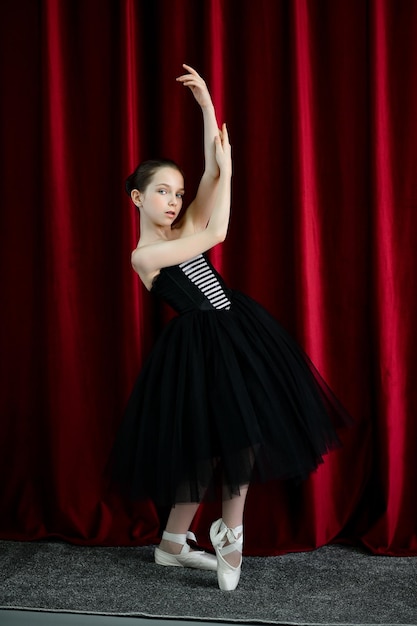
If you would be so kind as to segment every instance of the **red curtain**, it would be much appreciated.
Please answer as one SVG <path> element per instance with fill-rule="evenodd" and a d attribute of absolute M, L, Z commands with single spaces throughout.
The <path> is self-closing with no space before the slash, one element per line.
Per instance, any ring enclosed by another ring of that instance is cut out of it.
<path fill-rule="evenodd" d="M 4 0 L 0 5 L 0 186 L 1 192 L 0 305 L 0 537 L 20 540 L 59 537 L 75 543 L 140 545 L 157 541 L 160 512 L 149 502 L 131 504 L 109 489 L 103 471 L 134 379 L 169 313 L 147 295 L 130 267 L 130 252 L 137 242 L 137 219 L 123 191 L 123 180 L 139 160 L 160 154 L 180 161 L 186 173 L 187 199 L 192 197 L 202 170 L 201 115 L 189 92 L 174 81 L 184 61 L 195 66 L 208 81 L 221 121 L 227 120 L 234 153 L 233 206 L 229 239 L 212 256 L 231 286 L 242 289 L 266 306 L 298 339 L 356 421 L 343 435 L 343 445 L 300 487 L 274 483 L 250 488 L 246 512 L 245 553 L 271 555 L 309 549 L 337 540 L 365 546 L 376 554 L 417 555 L 417 429 L 416 340 L 417 298 L 415 266 L 417 189 L 417 3 L 412 0 L 256 0 Z M 194 523 L 204 545 L 217 504 L 203 507 Z"/>

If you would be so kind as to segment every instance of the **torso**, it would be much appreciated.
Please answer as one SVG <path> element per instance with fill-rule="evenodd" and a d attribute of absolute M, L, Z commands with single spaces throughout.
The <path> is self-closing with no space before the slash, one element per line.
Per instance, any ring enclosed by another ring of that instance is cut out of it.
<path fill-rule="evenodd" d="M 228 311 L 231 306 L 231 293 L 221 276 L 215 269 L 205 254 L 200 254 L 186 261 L 175 265 L 162 268 L 155 278 L 151 289 L 152 293 L 168 304 L 179 314 L 189 313 L 193 311 L 211 311 L 215 310 Z"/>

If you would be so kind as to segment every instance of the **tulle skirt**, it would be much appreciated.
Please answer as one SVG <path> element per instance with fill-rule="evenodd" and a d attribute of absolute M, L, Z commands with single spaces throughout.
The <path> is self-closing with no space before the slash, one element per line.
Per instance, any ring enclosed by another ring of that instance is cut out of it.
<path fill-rule="evenodd" d="M 114 478 L 126 488 L 133 499 L 151 498 L 156 504 L 167 505 L 182 502 L 199 502 L 205 497 L 215 497 L 220 487 L 225 495 L 239 494 L 239 487 L 253 481 L 306 478 L 323 460 L 323 455 L 340 443 L 335 429 L 350 422 L 349 416 L 297 343 L 261 305 L 240 292 L 232 292 L 232 306 L 230 310 L 191 311 L 174 318 L 163 331 L 137 380 L 127 405 L 112 455 L 112 473 Z"/>

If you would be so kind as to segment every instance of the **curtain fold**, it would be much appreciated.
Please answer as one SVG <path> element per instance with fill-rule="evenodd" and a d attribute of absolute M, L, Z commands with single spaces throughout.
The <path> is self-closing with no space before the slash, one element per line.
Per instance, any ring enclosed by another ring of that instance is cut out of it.
<path fill-rule="evenodd" d="M 416 293 L 414 250 L 417 234 L 415 216 L 416 182 L 402 175 L 404 170 L 416 163 L 414 126 L 405 114 L 416 100 L 416 91 L 413 77 L 415 56 L 417 49 L 411 35 L 417 16 L 417 8 L 414 3 L 407 12 L 402 4 L 372 2 L 370 6 L 371 75 L 371 154 L 372 188 L 373 278 L 374 344 L 377 367 L 375 374 L 377 419 L 376 430 L 379 472 L 377 484 L 385 512 L 363 539 L 367 545 L 378 544 L 378 553 L 395 552 L 395 546 L 402 546 L 401 553 L 407 554 L 415 543 L 416 517 L 412 503 L 417 475 L 417 464 L 410 453 L 417 436 L 415 416 L 415 393 L 413 387 L 415 356 L 415 332 L 414 328 Z"/>
<path fill-rule="evenodd" d="M 228 122 L 234 160 L 232 216 L 228 240 L 212 252 L 213 261 L 231 286 L 243 290 L 266 306 L 296 337 L 355 420 L 352 428 L 342 433 L 342 448 L 331 453 L 316 473 L 297 487 L 280 482 L 250 488 L 245 521 L 245 553 L 268 555 L 310 549 L 336 540 L 364 546 L 376 554 L 417 555 L 417 508 L 415 502 L 417 436 L 416 335 L 417 296 L 415 270 L 417 183 L 417 85 L 414 76 L 417 54 L 417 4 L 412 0 L 159 0 L 7 0 L 0 5 L 0 189 L 0 282 L 2 286 L 0 316 L 0 537 L 20 540 L 58 537 L 75 543 L 139 545 L 155 542 L 166 511 L 157 511 L 151 502 L 129 503 L 106 482 L 106 464 L 127 398 L 143 362 L 171 312 L 151 299 L 130 267 L 130 254 L 138 238 L 138 219 L 123 188 L 125 178 L 141 159 L 164 155 L 178 161 L 186 173 L 186 200 L 193 198 L 203 167 L 202 115 L 188 91 L 175 81 L 185 61 L 202 73 L 210 87 L 220 123 Z M 206 503 L 193 523 L 203 545 L 208 545 L 207 527 L 220 505 Z"/>

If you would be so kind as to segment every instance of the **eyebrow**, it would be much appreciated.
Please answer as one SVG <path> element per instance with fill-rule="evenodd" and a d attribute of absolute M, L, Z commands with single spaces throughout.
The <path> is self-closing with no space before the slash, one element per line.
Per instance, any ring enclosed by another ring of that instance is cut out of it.
<path fill-rule="evenodd" d="M 155 186 L 165 186 L 169 188 L 171 188 L 171 185 L 167 184 L 169 183 L 160 182 L 159 183 L 155 183 Z M 177 191 L 184 191 L 184 187 L 179 187 Z"/>

